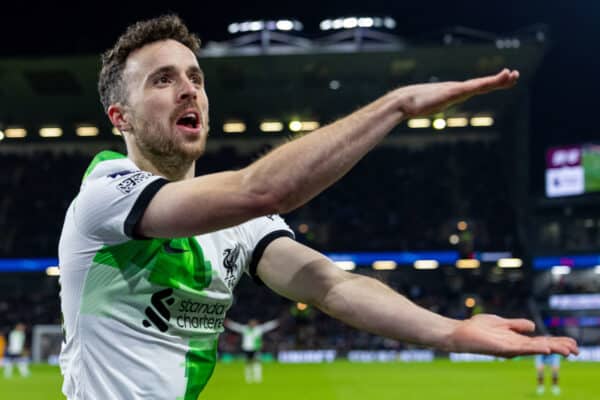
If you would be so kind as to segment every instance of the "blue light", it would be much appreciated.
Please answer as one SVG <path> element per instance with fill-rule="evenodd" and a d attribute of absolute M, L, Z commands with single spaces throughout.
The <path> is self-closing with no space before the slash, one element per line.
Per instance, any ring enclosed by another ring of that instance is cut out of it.
<path fill-rule="evenodd" d="M 459 255 L 457 251 L 427 251 L 423 252 L 363 252 L 341 253 L 328 253 L 325 255 L 333 261 L 352 261 L 358 265 L 369 266 L 375 261 L 384 260 L 394 261 L 399 265 L 413 265 L 415 261 L 424 259 L 437 261 L 441 264 L 453 264 L 459 259 Z"/>
<path fill-rule="evenodd" d="M 595 267 L 596 265 L 600 265 L 600 254 L 590 254 L 586 255 L 568 255 L 545 257 L 534 257 L 533 268 L 539 270 L 543 270 L 550 269 L 554 266 L 559 265 L 564 265 L 569 266 L 573 269 L 579 269 Z"/>
<path fill-rule="evenodd" d="M 14 259 L 0 259 L 0 272 L 30 272 L 43 271 L 45 272 L 47 267 L 52 266 L 58 266 L 58 258 L 46 258 L 24 259 Z"/>

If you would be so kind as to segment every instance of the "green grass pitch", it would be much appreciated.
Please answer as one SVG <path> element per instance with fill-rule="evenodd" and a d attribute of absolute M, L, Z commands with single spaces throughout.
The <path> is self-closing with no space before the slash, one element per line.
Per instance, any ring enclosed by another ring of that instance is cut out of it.
<path fill-rule="evenodd" d="M 321 364 L 285 365 L 274 363 L 264 364 L 264 382 L 260 384 L 245 384 L 243 380 L 243 362 L 219 363 L 212 379 L 199 399 L 208 400 L 246 399 L 309 400 L 388 400 L 464 399 L 507 400 L 550 398 L 591 400 L 600 398 L 600 363 L 571 363 L 563 361 L 561 375 L 561 395 L 555 398 L 548 389 L 542 397 L 535 394 L 535 373 L 532 359 L 527 359 L 487 363 L 452 363 L 446 360 L 439 360 L 432 363 L 382 363 L 364 364 L 339 361 L 332 364 Z M 60 393 L 61 378 L 58 368 L 42 365 L 33 365 L 31 378 L 22 378 L 17 375 L 10 379 L 4 379 L 0 374 L 0 399 L 23 400 L 51 400 L 64 398 Z"/>

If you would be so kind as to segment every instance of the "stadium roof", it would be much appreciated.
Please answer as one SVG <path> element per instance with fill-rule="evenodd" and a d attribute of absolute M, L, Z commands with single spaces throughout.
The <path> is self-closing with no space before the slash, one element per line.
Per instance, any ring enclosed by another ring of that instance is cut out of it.
<path fill-rule="evenodd" d="M 209 47 L 201 52 L 201 64 L 207 78 L 207 90 L 211 104 L 211 124 L 213 134 L 222 134 L 221 125 L 229 120 L 243 121 L 248 127 L 246 135 L 260 134 L 258 127 L 262 120 L 278 120 L 286 124 L 293 119 L 316 120 L 322 124 L 346 114 L 397 86 L 430 81 L 463 79 L 497 72 L 506 65 L 519 69 L 522 75 L 519 89 L 479 97 L 449 111 L 446 116 L 490 114 L 500 122 L 519 96 L 525 92 L 544 54 L 545 42 L 534 39 L 491 39 L 483 42 L 441 45 L 405 45 L 400 41 L 362 43 L 357 50 L 352 42 L 343 41 L 339 43 L 312 41 L 312 45 L 296 48 L 279 44 L 261 50 L 251 43 L 244 47 Z M 60 126 L 64 132 L 63 140 L 73 140 L 78 125 L 92 125 L 100 128 L 99 139 L 113 138 L 111 128 L 99 102 L 96 87 L 99 64 L 98 55 L 28 59 L 0 59 L 0 128 L 21 127 L 28 130 L 26 141 L 42 140 L 37 133 L 41 127 Z"/>

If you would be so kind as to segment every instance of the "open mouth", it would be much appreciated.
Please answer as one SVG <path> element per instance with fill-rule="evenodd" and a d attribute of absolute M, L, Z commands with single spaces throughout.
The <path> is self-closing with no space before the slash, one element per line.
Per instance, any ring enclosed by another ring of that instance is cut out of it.
<path fill-rule="evenodd" d="M 199 117 L 198 113 L 194 112 L 188 112 L 179 117 L 176 121 L 176 125 L 182 127 L 189 129 L 198 129 L 199 125 Z"/>

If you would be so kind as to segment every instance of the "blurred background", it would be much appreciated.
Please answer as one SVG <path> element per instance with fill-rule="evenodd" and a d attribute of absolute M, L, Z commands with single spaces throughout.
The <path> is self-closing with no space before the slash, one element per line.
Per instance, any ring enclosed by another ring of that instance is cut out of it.
<path fill-rule="evenodd" d="M 368 1 L 301 3 L 262 2 L 192 3 L 164 7 L 88 4 L 62 8 L 58 3 L 7 5 L 0 28 L 0 197 L 0 331 L 5 336 L 19 322 L 26 324 L 27 346 L 34 362 L 55 364 L 61 341 L 57 245 L 65 211 L 78 190 L 84 170 L 95 153 L 106 148 L 124 152 L 123 141 L 102 112 L 96 89 L 100 53 L 111 46 L 129 23 L 176 11 L 203 41 L 200 57 L 209 96 L 211 129 L 207 154 L 197 163 L 198 174 L 243 167 L 290 137 L 305 134 L 352 111 L 396 87 L 414 83 L 464 79 L 497 72 L 505 66 L 521 71 L 520 83 L 511 90 L 474 99 L 439 114 L 402 123 L 346 177 L 305 206 L 284 217 L 300 241 L 328 255 L 342 268 L 380 279 L 415 302 L 438 313 L 460 319 L 482 312 L 534 319 L 539 333 L 575 336 L 584 351 L 572 362 L 589 363 L 589 371 L 599 372 L 600 342 L 600 143 L 597 116 L 600 3 L 578 0 L 567 3 L 552 0 L 502 3 L 421 1 L 414 4 Z M 237 288 L 237 299 L 228 316 L 237 321 L 280 319 L 281 326 L 264 337 L 264 356 L 279 363 L 340 360 L 377 362 L 449 360 L 457 355 L 440 354 L 356 331 L 303 304 L 290 303 L 245 278 Z M 223 333 L 219 347 L 224 361 L 235 360 L 240 352 L 240 337 L 232 332 Z M 60 377 L 55 370 L 54 391 L 59 393 Z M 532 376 L 526 387 L 534 387 L 533 365 L 527 364 Z M 317 393 L 314 398 L 339 398 Z"/>

